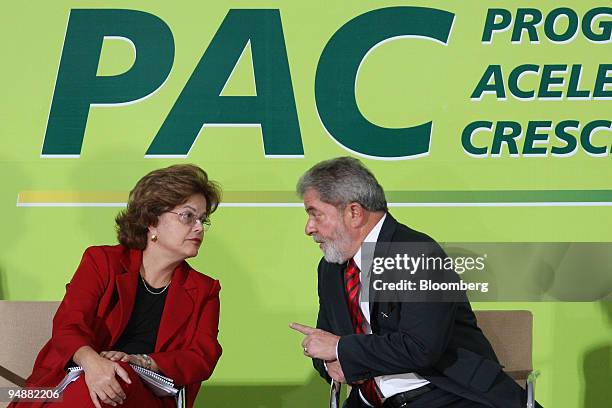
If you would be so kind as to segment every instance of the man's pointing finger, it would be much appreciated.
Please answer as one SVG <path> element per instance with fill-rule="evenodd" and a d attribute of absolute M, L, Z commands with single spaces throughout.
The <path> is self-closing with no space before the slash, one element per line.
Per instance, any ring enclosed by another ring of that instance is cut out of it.
<path fill-rule="evenodd" d="M 318 329 L 314 328 L 294 322 L 289 325 L 289 327 L 305 335 L 309 335 L 315 333 Z"/>

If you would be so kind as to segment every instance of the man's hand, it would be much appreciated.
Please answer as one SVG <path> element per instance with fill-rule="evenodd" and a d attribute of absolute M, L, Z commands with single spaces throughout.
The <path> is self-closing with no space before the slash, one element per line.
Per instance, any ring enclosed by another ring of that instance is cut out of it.
<path fill-rule="evenodd" d="M 326 361 L 325 366 L 326 364 L 327 372 L 331 378 L 338 382 L 342 383 L 346 383 L 346 380 L 343 373 L 342 368 L 338 360 L 335 360 L 331 361 Z"/>
<path fill-rule="evenodd" d="M 293 329 L 305 335 L 306 335 L 302 343 L 305 355 L 309 357 L 321 359 L 327 361 L 332 361 L 337 359 L 336 352 L 337 345 L 340 337 L 328 332 L 318 329 L 296 323 L 292 323 L 288 326 Z"/>

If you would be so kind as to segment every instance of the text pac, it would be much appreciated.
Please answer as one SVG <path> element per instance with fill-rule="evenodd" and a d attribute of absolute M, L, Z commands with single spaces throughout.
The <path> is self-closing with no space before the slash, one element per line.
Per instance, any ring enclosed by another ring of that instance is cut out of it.
<path fill-rule="evenodd" d="M 207 125 L 224 126 L 260 126 L 265 157 L 303 157 L 304 153 L 279 9 L 231 9 L 227 14 L 146 152 L 146 157 L 187 157 L 203 127 Z M 174 61 L 174 40 L 169 27 L 158 17 L 141 11 L 106 9 L 76 10 L 71 11 L 42 151 L 42 157 L 79 157 L 81 150 L 90 105 L 118 105 L 140 101 L 155 92 L 167 78 Z M 360 113 L 355 97 L 355 83 L 359 67 L 371 50 L 384 42 L 398 38 L 415 37 L 447 45 L 455 15 L 446 11 L 421 7 L 389 7 L 370 11 L 356 17 L 338 29 L 326 45 L 318 63 L 315 82 L 315 96 L 318 113 L 324 126 L 335 141 L 348 151 L 375 159 L 402 159 L 423 156 L 429 153 L 432 122 L 399 129 L 384 128 L 371 123 Z M 136 57 L 134 65 L 124 73 L 112 76 L 96 76 L 104 37 L 122 38 L 133 45 Z M 256 92 L 254 96 L 221 95 L 247 45 L 251 47 Z"/>

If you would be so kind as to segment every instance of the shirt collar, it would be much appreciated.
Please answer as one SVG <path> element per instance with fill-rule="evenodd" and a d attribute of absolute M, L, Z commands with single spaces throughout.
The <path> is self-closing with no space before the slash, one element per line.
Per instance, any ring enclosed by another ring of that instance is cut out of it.
<path fill-rule="evenodd" d="M 383 224 L 386 218 L 387 214 L 385 213 L 381 219 L 378 222 L 370 231 L 366 237 L 363 242 L 377 242 Z M 361 244 L 357 252 L 354 256 L 353 259 L 358 268 L 362 271 L 361 264 L 361 253 L 362 251 Z"/>

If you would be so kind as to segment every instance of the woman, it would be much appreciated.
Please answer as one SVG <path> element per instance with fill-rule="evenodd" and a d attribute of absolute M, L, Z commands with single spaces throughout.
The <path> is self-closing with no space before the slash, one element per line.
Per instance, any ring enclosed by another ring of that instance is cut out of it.
<path fill-rule="evenodd" d="M 197 255 L 204 233 L 210 224 L 209 217 L 216 209 L 220 201 L 220 190 L 199 167 L 192 165 L 176 165 L 151 172 L 141 179 L 130 193 L 127 208 L 116 217 L 119 245 L 91 247 L 87 249 L 53 320 L 52 337 L 39 353 L 27 385 L 31 387 L 56 387 L 66 374 L 66 368 L 72 365 L 82 366 L 85 372 L 62 393 L 63 402 L 49 404 L 50 407 L 104 407 L 108 406 L 139 407 L 173 407 L 177 404 L 172 397 L 156 397 L 141 381 L 129 364 L 137 364 L 173 379 L 176 386 L 186 386 L 187 407 L 192 407 L 202 381 L 210 377 L 221 354 L 221 348 L 217 340 L 219 313 L 219 282 L 192 269 L 184 260 Z M 42 405 L 20 402 L 10 405 L 17 408 Z"/>

